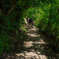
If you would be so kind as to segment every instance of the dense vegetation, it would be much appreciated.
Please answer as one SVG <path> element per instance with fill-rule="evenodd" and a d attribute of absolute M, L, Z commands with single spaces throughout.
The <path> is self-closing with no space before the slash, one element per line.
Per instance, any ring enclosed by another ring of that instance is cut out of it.
<path fill-rule="evenodd" d="M 47 33 L 45 34 L 49 37 L 53 37 L 54 38 L 54 42 L 53 45 L 55 49 L 55 46 L 58 50 L 59 48 L 59 44 L 57 44 L 59 40 L 59 30 L 58 32 L 59 28 L 58 26 L 59 24 L 59 7 L 58 9 L 59 5 L 59 0 L 54 0 L 56 1 L 52 0 L 45 0 L 47 1 L 43 0 L 13 0 L 15 1 L 11 0 L 0 0 L 0 7 L 1 5 L 0 10 L 0 54 L 1 54 L 6 51 L 8 51 L 12 48 L 13 44 L 13 42 L 15 39 L 19 39 L 20 41 L 24 39 L 25 37 L 25 36 L 24 32 L 26 31 L 23 27 L 24 23 L 25 24 L 24 20 L 25 19 L 23 18 L 28 16 L 34 19 L 35 23 L 35 24 L 39 29 L 41 31 L 45 33 Z M 21 29 L 22 27 L 22 31 Z"/>
<path fill-rule="evenodd" d="M 50 40 L 51 42 L 50 43 L 52 48 L 52 45 L 54 50 L 58 50 L 59 48 L 59 0 L 54 0 L 56 1 L 53 0 L 49 2 L 45 1 L 46 2 L 40 2 L 40 3 L 39 7 L 38 7 L 33 6 L 35 7 L 31 7 L 25 12 L 26 18 L 27 16 L 33 18 L 34 21 L 36 26 L 39 28 L 39 31 L 43 32 L 46 36 L 50 38 L 49 42 Z"/>

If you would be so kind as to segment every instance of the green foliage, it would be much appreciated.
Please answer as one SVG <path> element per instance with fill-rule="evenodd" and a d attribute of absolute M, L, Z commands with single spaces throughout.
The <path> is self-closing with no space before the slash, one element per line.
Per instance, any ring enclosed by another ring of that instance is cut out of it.
<path fill-rule="evenodd" d="M 14 41 L 13 37 L 19 39 L 19 40 L 23 40 L 25 36 L 25 33 L 24 34 L 23 33 L 21 34 L 21 32 L 19 28 L 19 26 L 21 28 L 21 25 L 23 23 L 24 20 L 23 20 L 23 7 L 22 7 L 23 5 L 21 5 L 22 4 L 22 1 L 14 0 L 14 1 L 10 0 L 8 1 L 6 0 L 5 2 L 4 0 L 1 0 L 0 6 L 1 5 L 1 8 L 0 8 L 0 20 L 1 22 L 0 22 L 0 54 L 2 54 L 2 52 L 4 53 L 5 51 L 9 51 L 12 47 L 13 46 L 13 41 Z M 20 34 L 19 33 L 15 33 L 17 31 L 19 32 L 20 31 Z M 24 31 L 25 31 L 25 28 Z M 19 35 L 21 35 L 19 36 Z M 21 16 L 22 16 L 22 17 Z M 17 35 L 18 34 L 18 35 Z M 19 37 L 20 37 L 20 38 Z"/>
<path fill-rule="evenodd" d="M 20 25 L 24 24 L 23 23 L 24 19 L 23 18 L 25 10 L 27 10 L 30 6 L 34 6 L 35 4 L 38 5 L 35 3 L 39 3 L 38 2 L 38 0 L 37 1 L 37 2 L 32 0 L 24 0 L 26 1 L 20 0 L 8 0 L 4 1 L 6 0 L 1 0 L 0 3 L 0 7 L 1 5 L 0 10 L 0 43 L 1 41 L 0 45 L 1 43 L 0 48 L 1 46 L 0 50 L 0 54 L 5 50 L 6 51 L 7 50 L 11 50 L 9 49 L 11 45 L 12 48 L 13 42 L 11 41 L 14 41 L 14 38 L 18 38 L 19 40 L 23 40 L 25 36 L 25 33 L 23 32 L 22 31 L 25 31 L 26 33 L 26 29 Z M 20 28 L 19 30 L 19 26 L 21 29 L 21 26 L 23 30 L 21 31 Z M 19 35 L 19 33 L 20 33 L 20 34 Z M 20 37 L 20 38 L 19 39 L 19 37 Z M 5 48 L 5 49 L 4 50 L 4 48 Z"/>
<path fill-rule="evenodd" d="M 34 7 L 33 5 L 33 7 L 28 9 L 25 13 L 25 15 L 30 17 L 36 20 L 34 20 L 36 26 L 38 27 L 40 31 L 44 32 L 48 37 L 54 38 L 54 39 L 53 43 L 54 41 L 53 46 L 56 47 L 56 50 L 59 46 L 59 10 L 58 12 L 59 8 L 59 0 L 49 0 L 43 1 L 45 0 L 41 0 L 38 2 L 40 3 L 38 8 L 38 6 Z M 39 0 L 37 0 L 37 1 L 38 1 Z M 57 6 L 58 6 L 58 7 L 57 8 Z M 52 40 L 52 39 L 51 38 L 51 40 Z"/>
<path fill-rule="evenodd" d="M 58 26 L 59 22 L 59 16 L 58 11 L 59 13 L 57 5 L 58 7 L 59 5 L 58 6 L 59 3 L 56 1 L 52 1 L 54 2 L 50 2 L 48 5 L 46 1 L 46 5 L 45 3 L 42 9 L 42 7 L 39 7 L 39 14 L 38 12 L 34 15 L 37 15 L 38 14 L 39 16 L 40 17 L 36 16 L 36 18 L 35 22 L 37 22 L 36 24 L 38 27 L 40 31 L 45 32 L 48 37 L 53 37 L 55 42 L 54 41 L 54 46 L 57 47 L 59 47 L 57 45 L 59 44 L 57 44 L 59 40 L 59 33 L 58 35 L 59 31 L 59 26 L 58 28 L 59 24 Z M 40 22 L 38 22 L 38 21 L 39 21 Z"/>
<path fill-rule="evenodd" d="M 27 11 L 26 9 L 26 13 L 25 11 L 26 16 L 32 18 L 34 16 L 32 16 L 34 12 L 34 8 L 32 7 L 30 7 Z"/>
<path fill-rule="evenodd" d="M 34 19 L 36 20 L 34 20 L 35 24 L 39 29 L 40 30 L 46 33 L 49 37 L 53 36 L 58 42 L 59 36 L 59 26 L 58 28 L 59 24 L 59 13 L 58 15 L 59 11 L 57 11 L 59 8 L 58 9 L 59 5 L 59 0 L 8 0 L 4 1 L 6 0 L 1 0 L 0 3 L 0 7 L 1 5 L 0 10 L 0 53 L 1 55 L 4 50 L 6 51 L 7 49 L 7 51 L 10 50 L 11 46 L 12 47 L 14 39 L 11 37 L 19 38 L 17 39 L 23 40 L 25 38 L 25 34 L 23 33 L 27 31 L 26 30 L 22 25 L 24 25 L 24 18 L 23 20 L 24 16 L 25 15 Z M 19 27 L 22 28 L 22 31 L 19 31 Z M 23 30 L 24 32 L 22 32 Z"/>

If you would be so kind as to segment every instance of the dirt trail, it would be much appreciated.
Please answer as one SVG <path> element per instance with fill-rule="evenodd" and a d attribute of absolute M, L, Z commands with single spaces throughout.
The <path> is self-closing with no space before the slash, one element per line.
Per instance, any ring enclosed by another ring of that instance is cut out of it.
<path fill-rule="evenodd" d="M 14 56 L 12 53 L 5 58 L 8 59 L 56 59 L 54 56 L 54 54 L 48 45 L 48 44 L 45 37 L 41 35 L 38 33 L 38 29 L 34 26 L 34 28 L 29 30 L 28 33 L 27 31 L 28 36 L 26 40 L 25 42 L 24 40 L 24 44 L 22 49 L 21 52 L 15 53 L 14 52 Z"/>

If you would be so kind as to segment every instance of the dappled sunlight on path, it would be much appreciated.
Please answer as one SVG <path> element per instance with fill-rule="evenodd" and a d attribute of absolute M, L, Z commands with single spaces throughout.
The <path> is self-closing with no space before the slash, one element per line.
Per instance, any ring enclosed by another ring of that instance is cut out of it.
<path fill-rule="evenodd" d="M 41 38 L 41 36 L 42 35 L 38 34 L 38 29 L 34 27 L 34 28 L 29 30 L 27 34 L 28 34 L 28 37 L 26 41 L 24 41 L 24 50 L 20 55 L 19 53 L 15 55 L 19 56 L 23 56 L 23 58 L 21 59 L 54 59 L 54 58 L 51 53 L 51 51 L 48 46 L 48 43 L 43 40 L 45 39 Z"/>
<path fill-rule="evenodd" d="M 44 36 L 39 34 L 38 31 L 38 30 L 34 25 L 34 28 L 29 30 L 27 33 L 28 36 L 26 40 L 25 40 L 21 51 L 17 53 L 15 51 L 14 55 L 10 55 L 12 56 L 8 55 L 6 59 L 11 59 L 9 58 L 14 59 L 55 59 L 54 55 L 52 51 L 48 45 L 47 40 L 46 42 L 46 38 L 44 38 Z"/>

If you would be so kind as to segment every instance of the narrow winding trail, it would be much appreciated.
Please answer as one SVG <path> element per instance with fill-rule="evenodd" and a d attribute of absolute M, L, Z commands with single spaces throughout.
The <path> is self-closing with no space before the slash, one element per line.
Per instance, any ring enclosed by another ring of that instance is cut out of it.
<path fill-rule="evenodd" d="M 27 32 L 28 36 L 26 40 L 25 42 L 24 40 L 24 46 L 23 44 L 22 52 L 16 53 L 13 54 L 15 55 L 10 54 L 12 55 L 7 55 L 9 56 L 5 59 L 56 59 L 54 56 L 54 54 L 51 49 L 48 45 L 47 41 L 45 40 L 47 40 L 44 36 L 39 34 L 38 31 L 39 30 L 35 27 L 32 29 L 31 29 Z"/>

